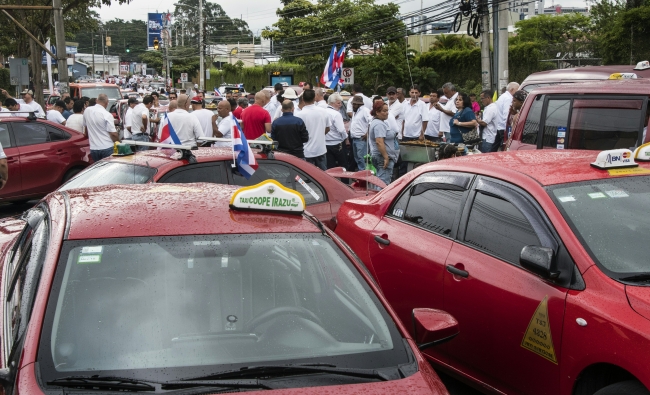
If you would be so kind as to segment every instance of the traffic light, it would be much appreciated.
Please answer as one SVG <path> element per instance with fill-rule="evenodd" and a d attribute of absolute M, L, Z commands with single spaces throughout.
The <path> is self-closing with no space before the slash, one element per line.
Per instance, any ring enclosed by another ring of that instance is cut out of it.
<path fill-rule="evenodd" d="M 154 50 L 158 50 L 159 48 L 159 42 L 158 38 L 154 38 L 153 45 Z"/>
<path fill-rule="evenodd" d="M 130 53 L 130 45 L 126 45 L 126 52 L 129 53 Z"/>

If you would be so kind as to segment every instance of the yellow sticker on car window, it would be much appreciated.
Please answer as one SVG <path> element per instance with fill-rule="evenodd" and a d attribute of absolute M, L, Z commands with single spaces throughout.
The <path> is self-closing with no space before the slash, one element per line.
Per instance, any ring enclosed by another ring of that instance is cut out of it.
<path fill-rule="evenodd" d="M 611 169 L 607 170 L 610 176 L 623 176 L 637 174 L 650 174 L 650 169 L 645 168 L 641 167 L 637 167 L 635 168 L 627 168 Z"/>
<path fill-rule="evenodd" d="M 541 302 L 535 311 L 530 321 L 521 344 L 522 347 L 533 352 L 554 363 L 557 364 L 557 360 L 554 349 L 551 333 L 548 312 L 548 295 Z"/>

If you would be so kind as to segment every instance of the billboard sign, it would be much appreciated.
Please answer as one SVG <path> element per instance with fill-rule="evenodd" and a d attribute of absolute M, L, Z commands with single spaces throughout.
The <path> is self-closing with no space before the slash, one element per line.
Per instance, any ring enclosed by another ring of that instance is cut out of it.
<path fill-rule="evenodd" d="M 165 14 L 159 13 L 148 13 L 148 47 L 153 48 L 153 44 L 155 37 L 161 42 L 161 34 L 163 27 L 163 20 Z"/>

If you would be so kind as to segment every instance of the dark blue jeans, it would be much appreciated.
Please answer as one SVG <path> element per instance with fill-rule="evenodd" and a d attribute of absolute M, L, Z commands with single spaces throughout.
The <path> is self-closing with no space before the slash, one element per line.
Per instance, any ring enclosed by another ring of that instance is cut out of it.
<path fill-rule="evenodd" d="M 113 153 L 113 147 L 109 148 L 100 150 L 90 150 L 90 155 L 94 162 L 97 162 L 104 158 L 111 156 Z"/>
<path fill-rule="evenodd" d="M 305 158 L 307 162 L 313 164 L 323 170 L 327 170 L 327 165 L 326 154 L 323 154 L 323 155 L 315 157 L 309 158 Z"/>

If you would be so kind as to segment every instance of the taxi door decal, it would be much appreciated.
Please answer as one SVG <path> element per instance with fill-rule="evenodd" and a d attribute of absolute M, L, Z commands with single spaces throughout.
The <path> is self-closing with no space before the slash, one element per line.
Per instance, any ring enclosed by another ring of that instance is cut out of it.
<path fill-rule="evenodd" d="M 548 295 L 541 302 L 535 311 L 530 321 L 521 344 L 521 347 L 533 352 L 556 364 L 557 362 L 553 344 L 548 316 Z"/>

